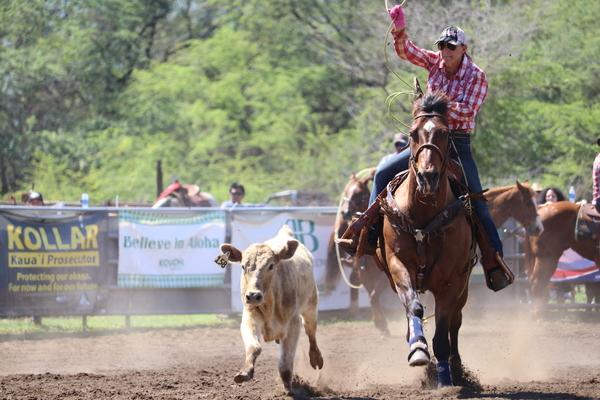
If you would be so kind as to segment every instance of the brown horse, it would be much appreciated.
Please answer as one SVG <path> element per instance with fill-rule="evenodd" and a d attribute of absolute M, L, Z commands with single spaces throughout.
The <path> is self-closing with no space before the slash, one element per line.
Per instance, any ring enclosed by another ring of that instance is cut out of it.
<path fill-rule="evenodd" d="M 332 233 L 329 241 L 326 268 L 326 288 L 332 291 L 343 272 L 340 263 L 353 268 L 348 284 L 356 291 L 355 283 L 360 282 L 365 288 L 369 296 L 373 321 L 375 325 L 385 337 L 389 335 L 388 325 L 380 299 L 381 295 L 385 290 L 389 290 L 386 277 L 377 266 L 373 258 L 369 256 L 365 256 L 358 258 L 349 255 L 336 244 L 335 240 L 343 234 L 352 218 L 357 212 L 364 212 L 368 206 L 370 194 L 368 183 L 373 179 L 375 168 L 369 168 L 351 176 L 342 193 Z M 353 296 L 352 301 L 357 303 L 359 296 Z"/>
<path fill-rule="evenodd" d="M 566 249 L 571 248 L 581 256 L 595 261 L 598 266 L 600 262 L 597 246 L 597 241 L 593 239 L 576 239 L 575 234 L 575 227 L 580 205 L 566 201 L 562 201 L 554 203 L 546 203 L 538 208 L 538 213 L 544 227 L 543 231 L 538 237 L 527 237 L 526 254 L 526 259 L 528 267 L 528 276 L 534 304 L 534 311 L 539 311 L 547 302 L 547 287 L 551 277 L 557 268 L 559 258 Z"/>
<path fill-rule="evenodd" d="M 529 235 L 538 235 L 543 229 L 543 225 L 538 215 L 535 200 L 536 194 L 530 187 L 517 181 L 515 185 L 505 186 L 493 188 L 486 192 L 485 195 L 491 216 L 496 226 L 498 227 L 504 224 L 509 217 L 513 218 L 524 227 Z"/>
<path fill-rule="evenodd" d="M 182 184 L 176 180 L 167 187 L 158 197 L 152 208 L 169 207 L 214 207 L 218 206 L 216 201 L 210 193 L 200 191 L 199 185 L 189 184 Z"/>
<path fill-rule="evenodd" d="M 391 282 L 405 308 L 408 320 L 409 366 L 429 365 L 430 357 L 427 342 L 422 328 L 423 308 L 418 293 L 427 290 L 431 291 L 435 299 L 435 333 L 433 339 L 433 351 L 437 361 L 438 386 L 452 385 L 452 376 L 462 370 L 458 346 L 458 333 L 462 323 L 462 310 L 468 297 L 468 283 L 471 271 L 473 241 L 471 227 L 466 217 L 462 198 L 457 200 L 452 191 L 447 168 L 450 155 L 450 133 L 447 122 L 448 99 L 444 94 L 437 92 L 418 96 L 412 110 L 413 122 L 410 133 L 411 158 L 408 175 L 394 191 L 394 179 L 388 187 L 387 196 L 381 204 L 384 214 L 382 257 L 386 260 Z M 450 362 L 455 373 L 451 375 Z"/>

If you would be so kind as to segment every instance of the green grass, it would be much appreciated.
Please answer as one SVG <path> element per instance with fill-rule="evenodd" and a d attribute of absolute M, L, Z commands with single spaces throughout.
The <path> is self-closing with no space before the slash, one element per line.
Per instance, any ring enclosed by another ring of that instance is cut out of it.
<path fill-rule="evenodd" d="M 235 326 L 239 323 L 235 318 L 214 314 L 196 314 L 192 315 L 162 315 L 130 316 L 130 329 L 157 329 L 211 326 Z M 78 333 L 83 331 L 82 317 L 76 316 L 69 317 L 42 317 L 42 325 L 35 325 L 31 318 L 20 318 L 0 319 L 0 336 L 25 335 L 31 335 L 53 333 Z M 125 316 L 92 316 L 87 318 L 87 331 L 98 333 L 108 331 L 123 330 L 127 329 Z"/>

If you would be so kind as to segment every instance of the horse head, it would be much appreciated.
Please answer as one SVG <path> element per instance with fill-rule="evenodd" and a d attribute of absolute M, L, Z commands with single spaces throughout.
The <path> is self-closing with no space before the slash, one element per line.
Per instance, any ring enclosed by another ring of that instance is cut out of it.
<path fill-rule="evenodd" d="M 350 221 L 353 215 L 354 215 L 358 212 L 364 212 L 367 208 L 369 204 L 370 190 L 367 183 L 372 180 L 375 169 L 373 168 L 368 170 L 365 174 L 359 175 L 352 174 L 343 191 L 342 198 L 340 203 L 339 212 L 344 221 Z"/>
<path fill-rule="evenodd" d="M 440 91 L 424 95 L 420 93 L 415 101 L 412 112 L 413 122 L 410 132 L 410 144 L 411 150 L 410 169 L 416 180 L 418 192 L 425 196 L 431 196 L 436 194 L 439 188 L 441 177 L 445 174 L 449 156 L 449 131 L 447 116 L 448 97 Z"/>
<path fill-rule="evenodd" d="M 536 195 L 534 190 L 528 186 L 521 184 L 517 179 L 515 188 L 516 186 L 517 193 L 515 197 L 515 205 L 512 207 L 513 211 L 514 217 L 526 230 L 527 234 L 535 236 L 540 234 L 543 230 L 543 225 L 538 215 L 535 200 Z"/>

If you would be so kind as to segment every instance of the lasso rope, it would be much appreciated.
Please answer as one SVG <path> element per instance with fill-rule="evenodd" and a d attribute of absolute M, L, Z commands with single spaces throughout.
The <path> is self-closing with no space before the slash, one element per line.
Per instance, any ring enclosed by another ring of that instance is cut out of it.
<path fill-rule="evenodd" d="M 387 112 L 390 117 L 396 122 L 408 129 L 411 127 L 398 118 L 390 111 L 393 104 L 400 95 L 406 95 L 404 94 L 415 96 L 414 87 L 392 69 L 388 56 L 387 47 L 390 34 L 395 22 L 392 21 L 387 29 L 384 41 L 384 47 L 383 51 L 384 55 L 384 64 L 387 70 L 395 76 L 400 81 L 408 87 L 411 91 L 401 91 L 392 93 L 386 98 Z M 389 11 L 388 1 L 385 0 L 385 5 L 386 13 L 390 12 Z M 408 134 L 402 130 L 398 129 L 399 132 L 408 137 Z M 402 7 L 407 0 L 403 0 L 400 5 Z"/>
<path fill-rule="evenodd" d="M 339 247 L 338 240 L 339 239 L 337 229 L 334 229 L 334 244 L 336 252 L 336 258 L 340 272 L 341 276 L 342 276 L 345 283 L 351 288 L 355 289 L 359 289 L 364 288 L 362 284 L 358 286 L 352 284 L 346 276 L 344 269 L 342 265 Z M 336 217 L 340 215 L 341 207 L 345 198 L 345 194 L 343 191 L 338 205 L 338 209 Z"/>

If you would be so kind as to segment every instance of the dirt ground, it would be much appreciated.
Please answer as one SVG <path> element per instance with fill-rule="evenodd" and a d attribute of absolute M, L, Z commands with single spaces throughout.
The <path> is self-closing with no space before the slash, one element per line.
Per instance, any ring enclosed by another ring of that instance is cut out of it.
<path fill-rule="evenodd" d="M 317 337 L 325 360 L 323 371 L 311 370 L 308 361 L 308 343 L 304 336 L 301 340 L 296 361 L 294 398 L 349 399 L 599 399 L 600 391 L 600 312 L 566 317 L 548 317 L 540 321 L 534 321 L 526 310 L 512 313 L 495 313 L 484 316 L 478 313 L 468 313 L 464 316 L 460 347 L 463 361 L 482 388 L 454 387 L 440 390 L 421 388 L 424 368 L 410 368 L 407 364 L 407 346 L 404 339 L 405 323 L 401 317 L 392 322 L 393 337 L 383 339 L 368 320 L 346 321 L 323 316 Z M 254 380 L 240 385 L 233 382 L 233 377 L 242 364 L 243 346 L 237 327 L 221 327 L 120 332 L 90 335 L 55 335 L 49 338 L 5 338 L 0 343 L 0 399 L 270 399 L 291 398 L 285 394 L 276 369 L 278 349 L 275 343 L 266 344 L 258 361 Z M 431 340 L 435 324 L 426 324 L 427 337 Z"/>

